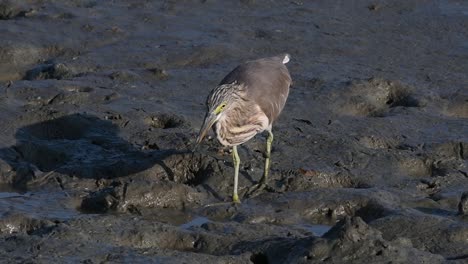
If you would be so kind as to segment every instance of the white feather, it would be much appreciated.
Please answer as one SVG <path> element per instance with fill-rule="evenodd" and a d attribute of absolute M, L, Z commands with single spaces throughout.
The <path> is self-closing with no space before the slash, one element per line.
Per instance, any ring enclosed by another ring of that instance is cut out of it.
<path fill-rule="evenodd" d="M 290 60 L 290 55 L 288 54 L 286 54 L 283 60 L 283 64 L 285 64 L 289 62 Z"/>

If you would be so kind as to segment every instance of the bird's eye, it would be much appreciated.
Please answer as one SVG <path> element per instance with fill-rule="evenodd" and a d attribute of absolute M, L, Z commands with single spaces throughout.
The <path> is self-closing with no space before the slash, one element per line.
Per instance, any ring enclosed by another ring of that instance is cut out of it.
<path fill-rule="evenodd" d="M 218 114 L 222 112 L 226 106 L 226 103 L 223 103 L 219 105 L 215 110 L 215 114 Z"/>

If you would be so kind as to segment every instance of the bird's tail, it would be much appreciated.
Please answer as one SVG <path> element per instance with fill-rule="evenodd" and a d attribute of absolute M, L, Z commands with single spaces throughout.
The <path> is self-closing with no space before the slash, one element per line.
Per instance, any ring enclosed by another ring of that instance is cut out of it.
<path fill-rule="evenodd" d="M 290 60 L 290 55 L 286 53 L 285 55 L 284 53 L 284 57 L 282 61 L 283 64 L 287 64 Z"/>

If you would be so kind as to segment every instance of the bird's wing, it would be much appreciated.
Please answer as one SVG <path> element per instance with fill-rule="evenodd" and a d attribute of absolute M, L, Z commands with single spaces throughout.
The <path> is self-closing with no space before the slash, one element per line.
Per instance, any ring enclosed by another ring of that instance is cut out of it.
<path fill-rule="evenodd" d="M 237 82 L 246 86 L 246 99 L 254 101 L 262 110 L 269 119 L 270 124 L 278 117 L 284 106 L 289 92 L 289 88 L 291 84 L 291 78 L 287 69 L 283 63 L 286 56 L 278 56 L 276 57 L 266 58 L 247 62 L 237 67 L 222 80 L 220 85 L 230 83 Z"/>

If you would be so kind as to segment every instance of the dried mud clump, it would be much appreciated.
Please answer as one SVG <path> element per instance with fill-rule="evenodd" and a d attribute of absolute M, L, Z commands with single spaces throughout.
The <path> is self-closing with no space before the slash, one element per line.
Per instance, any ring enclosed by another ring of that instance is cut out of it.
<path fill-rule="evenodd" d="M 163 113 L 159 113 L 145 119 L 145 122 L 153 128 L 160 129 L 168 129 L 182 127 L 186 127 L 188 126 L 185 120 L 182 118 L 176 115 Z"/>
<path fill-rule="evenodd" d="M 457 118 L 468 118 L 468 95 L 465 91 L 465 93 L 461 92 L 457 92 L 446 97 L 443 103 L 442 111 L 445 115 Z"/>
<path fill-rule="evenodd" d="M 0 20 L 6 20 L 18 18 L 27 16 L 31 11 L 31 9 L 25 7 L 25 6 L 18 3 L 14 3 L 17 1 L 5 0 L 1 0 L 0 3 Z"/>
<path fill-rule="evenodd" d="M 319 263 L 323 262 L 336 263 L 361 263 L 365 262 L 374 263 L 383 263 L 390 258 L 397 263 L 443 263 L 444 259 L 442 256 L 426 252 L 413 247 L 411 241 L 403 238 L 391 241 L 386 240 L 380 231 L 368 225 L 360 217 L 347 217 L 339 222 L 321 238 L 313 237 L 309 237 L 297 239 L 291 238 L 279 238 L 266 240 L 256 243 L 247 243 L 237 249 L 236 252 L 243 252 L 247 251 L 252 252 L 251 260 L 265 261 L 260 263 Z"/>
<path fill-rule="evenodd" d="M 391 108 L 400 107 L 419 107 L 419 102 L 415 99 L 411 93 L 411 88 L 398 82 L 374 78 L 365 81 L 352 82 L 347 88 L 340 102 L 341 113 L 347 115 L 373 117 L 385 116 Z"/>
<path fill-rule="evenodd" d="M 410 157 L 412 158 L 407 158 L 400 161 L 400 166 L 401 172 L 406 174 L 412 177 L 427 177 L 432 175 L 434 170 L 433 169 L 433 162 L 431 159 L 418 157 Z"/>
<path fill-rule="evenodd" d="M 460 201 L 458 205 L 458 211 L 460 215 L 468 215 L 468 192 L 464 192 L 461 197 Z"/>
<path fill-rule="evenodd" d="M 41 232 L 45 232 L 49 229 L 53 228 L 56 224 L 54 222 L 47 220 L 35 219 L 34 217 L 30 217 L 24 214 L 6 213 L 0 221 L 0 234 L 40 234 Z"/>
<path fill-rule="evenodd" d="M 81 206 L 81 210 L 89 213 L 122 212 L 129 212 L 139 214 L 141 209 L 150 208 L 169 208 L 182 209 L 188 206 L 200 205 L 208 201 L 208 196 L 204 193 L 199 192 L 189 186 L 176 184 L 172 182 L 162 181 L 157 182 L 153 181 L 133 181 L 131 182 L 115 182 L 110 186 L 91 193 L 82 200 Z"/>
<path fill-rule="evenodd" d="M 121 70 L 119 71 L 115 71 L 110 74 L 109 73 L 109 78 L 111 78 L 113 80 L 117 80 L 123 82 L 127 82 L 134 81 L 140 78 L 140 77 L 136 72 L 129 70 Z"/>
<path fill-rule="evenodd" d="M 71 78 L 74 75 L 72 71 L 69 67 L 62 63 L 54 63 L 50 64 L 46 64 L 40 65 L 26 72 L 24 79 L 27 80 L 34 80 L 55 79 L 59 80 Z"/>
<path fill-rule="evenodd" d="M 310 190 L 316 188 L 348 188 L 357 187 L 357 184 L 355 184 L 349 174 L 345 171 L 319 171 L 311 169 L 305 168 L 301 168 L 295 171 L 283 172 L 283 183 L 286 191 L 301 191 Z"/>
<path fill-rule="evenodd" d="M 158 67 L 153 67 L 155 68 L 149 68 L 148 70 L 156 79 L 161 80 L 167 80 L 169 77 L 169 75 L 166 70 Z"/>
<path fill-rule="evenodd" d="M 400 144 L 399 140 L 392 138 L 388 138 L 372 135 L 368 136 L 364 136 L 359 138 L 358 140 L 361 145 L 367 148 L 372 149 L 378 150 L 379 149 L 390 149 L 395 148 Z"/>

